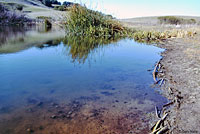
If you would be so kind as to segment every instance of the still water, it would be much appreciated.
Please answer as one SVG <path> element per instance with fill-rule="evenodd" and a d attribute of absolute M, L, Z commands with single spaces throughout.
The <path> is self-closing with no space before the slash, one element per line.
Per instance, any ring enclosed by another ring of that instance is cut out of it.
<path fill-rule="evenodd" d="M 155 106 L 161 106 L 167 100 L 157 93 L 155 89 L 150 86 L 153 85 L 152 72 L 147 70 L 153 69 L 155 62 L 161 58 L 159 54 L 163 50 L 154 46 L 139 44 L 133 40 L 127 39 L 110 39 L 106 41 L 95 39 L 84 38 L 64 37 L 64 32 L 60 30 L 41 31 L 40 28 L 31 28 L 19 30 L 6 28 L 1 28 L 0 37 L 1 40 L 0 47 L 0 134 L 25 134 L 29 133 L 44 134 L 117 134 L 140 133 L 148 133 L 149 129 L 148 125 L 149 113 L 153 111 Z"/>

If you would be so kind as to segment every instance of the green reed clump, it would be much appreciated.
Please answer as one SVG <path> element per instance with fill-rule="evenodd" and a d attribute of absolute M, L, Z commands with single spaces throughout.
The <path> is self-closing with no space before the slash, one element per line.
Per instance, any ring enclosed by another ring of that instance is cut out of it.
<path fill-rule="evenodd" d="M 129 30 L 120 24 L 118 21 L 111 19 L 111 17 L 104 14 L 100 12 L 91 10 L 86 8 L 85 6 L 77 5 L 73 5 L 70 9 L 69 13 L 70 15 L 69 19 L 67 21 L 66 26 L 66 30 L 68 34 L 79 35 L 84 35 L 103 36 L 126 36 L 129 32 Z"/>

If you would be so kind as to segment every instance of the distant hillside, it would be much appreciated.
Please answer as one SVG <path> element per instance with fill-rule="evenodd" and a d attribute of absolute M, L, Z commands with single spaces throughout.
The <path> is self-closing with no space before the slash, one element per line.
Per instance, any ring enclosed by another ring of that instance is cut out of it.
<path fill-rule="evenodd" d="M 21 7 L 22 5 L 23 9 L 21 12 L 22 12 L 28 17 L 32 19 L 35 19 L 41 16 L 43 16 L 51 18 L 54 20 L 59 20 L 63 19 L 63 17 L 66 13 L 64 12 L 56 11 L 53 9 L 48 7 L 43 4 L 42 3 L 40 0 L 0 0 L 0 3 L 3 4 L 3 5 L 11 10 L 16 10 L 16 7 L 20 5 Z"/>
<path fill-rule="evenodd" d="M 40 2 L 42 1 L 36 0 L 0 0 L 0 2 L 11 3 L 16 3 L 24 5 L 36 6 L 41 7 L 47 7 L 45 5 Z"/>
<path fill-rule="evenodd" d="M 134 18 L 122 19 L 120 21 L 134 24 L 138 24 L 151 25 L 157 25 L 159 22 L 158 17 L 160 16 L 155 16 L 151 17 L 138 17 Z M 200 22 L 200 17 L 194 16 L 175 16 L 178 17 L 186 19 L 194 19 L 198 22 Z"/>

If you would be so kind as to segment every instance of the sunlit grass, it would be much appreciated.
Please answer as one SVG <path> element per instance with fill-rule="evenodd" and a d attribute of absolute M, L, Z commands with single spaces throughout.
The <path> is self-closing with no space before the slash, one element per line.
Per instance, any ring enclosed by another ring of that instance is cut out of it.
<path fill-rule="evenodd" d="M 70 16 L 67 21 L 65 27 L 66 25 L 66 28 L 67 34 L 80 35 L 90 35 L 98 37 L 101 36 L 127 36 L 127 35 L 129 32 L 128 28 L 125 27 L 120 23 L 116 20 L 112 19 L 111 17 L 100 12 L 91 10 L 86 8 L 85 6 L 75 5 L 71 7 L 69 11 Z"/>

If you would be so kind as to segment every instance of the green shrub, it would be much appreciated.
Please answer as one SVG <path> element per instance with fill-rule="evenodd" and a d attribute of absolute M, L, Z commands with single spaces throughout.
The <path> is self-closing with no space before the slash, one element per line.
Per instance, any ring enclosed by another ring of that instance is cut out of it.
<path fill-rule="evenodd" d="M 23 5 L 17 5 L 16 8 L 17 10 L 22 11 L 23 9 Z"/>
<path fill-rule="evenodd" d="M 160 23 L 173 24 L 178 25 L 176 24 L 181 24 L 182 20 L 183 19 L 173 16 L 165 16 L 161 17 L 158 17 L 158 18 L 160 21 Z"/>
<path fill-rule="evenodd" d="M 38 16 L 35 18 L 40 19 L 45 19 L 43 20 L 48 19 L 48 20 L 53 18 L 50 17 L 44 16 L 43 16 Z"/>
<path fill-rule="evenodd" d="M 68 34 L 83 35 L 103 36 L 127 36 L 129 30 L 123 26 L 117 21 L 109 18 L 111 17 L 109 16 L 107 16 L 99 12 L 88 9 L 84 6 L 77 5 L 73 5 L 70 9 L 69 12 L 70 16 L 66 23 L 66 30 Z"/>
<path fill-rule="evenodd" d="M 44 23 L 46 28 L 51 28 L 52 27 L 52 23 L 47 19 L 45 19 Z"/>
<path fill-rule="evenodd" d="M 181 24 L 195 24 L 196 22 L 196 20 L 194 19 L 184 19 L 179 17 L 171 16 L 161 16 L 163 17 L 158 17 L 158 21 L 159 20 L 161 24 L 172 24 L 176 25 Z"/>
<path fill-rule="evenodd" d="M 65 6 L 64 5 L 60 6 L 54 7 L 55 10 L 64 11 L 68 11 L 69 9 Z"/>

